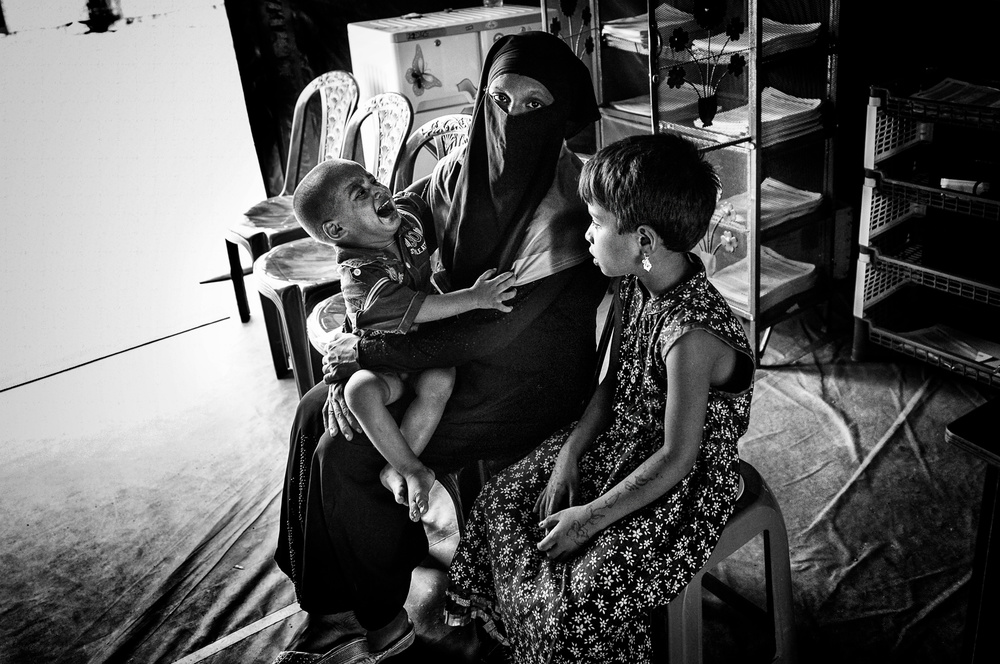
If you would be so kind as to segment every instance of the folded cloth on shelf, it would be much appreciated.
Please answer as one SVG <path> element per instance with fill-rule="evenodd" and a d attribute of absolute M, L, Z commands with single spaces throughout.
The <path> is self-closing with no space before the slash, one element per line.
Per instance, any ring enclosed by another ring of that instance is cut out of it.
<path fill-rule="evenodd" d="M 678 123 L 683 122 L 689 122 L 697 116 L 698 95 L 694 89 L 686 86 L 678 89 L 671 89 L 667 87 L 665 81 L 661 84 L 658 92 L 659 116 L 661 120 Z M 650 115 L 650 98 L 648 93 L 627 99 L 609 102 L 609 107 L 622 111 L 643 116 L 648 119 Z"/>
<path fill-rule="evenodd" d="M 629 51 L 648 53 L 648 13 L 644 12 L 636 15 L 607 21 L 602 25 L 602 36 L 606 44 L 611 47 Z M 684 24 L 693 22 L 693 15 L 678 9 L 664 2 L 654 12 L 658 28 L 662 34 Z"/>
<path fill-rule="evenodd" d="M 763 56 L 769 55 L 810 45 L 816 41 L 819 33 L 820 23 L 796 24 L 786 24 L 763 17 L 762 22 L 762 33 L 761 37 Z M 750 50 L 750 32 L 746 30 L 734 41 L 717 34 L 710 38 L 701 38 L 693 40 L 692 47 L 697 57 Z"/>
<path fill-rule="evenodd" d="M 773 144 L 809 133 L 819 128 L 821 119 L 819 99 L 799 98 L 771 87 L 765 87 L 761 93 L 761 106 L 760 110 L 762 129 L 761 141 L 765 144 Z M 709 128 L 713 131 L 736 137 L 744 136 L 749 133 L 748 106 L 745 105 L 718 113 Z M 694 124 L 701 129 L 705 126 L 699 118 Z"/>
<path fill-rule="evenodd" d="M 760 259 L 759 308 L 765 309 L 782 300 L 807 290 L 816 282 L 815 265 L 790 259 L 767 247 L 762 245 L 760 249 Z M 747 258 L 744 258 L 715 272 L 709 279 L 732 305 L 742 308 L 749 308 L 749 270 Z"/>
<path fill-rule="evenodd" d="M 760 193 L 760 218 L 758 224 L 759 230 L 768 229 L 778 225 L 787 220 L 799 217 L 815 210 L 822 204 L 822 194 L 796 188 L 772 177 L 768 177 L 761 182 Z M 743 228 L 746 228 L 748 198 L 746 192 L 720 200 L 717 211 L 726 211 L 727 204 L 731 212 L 731 219 Z"/>

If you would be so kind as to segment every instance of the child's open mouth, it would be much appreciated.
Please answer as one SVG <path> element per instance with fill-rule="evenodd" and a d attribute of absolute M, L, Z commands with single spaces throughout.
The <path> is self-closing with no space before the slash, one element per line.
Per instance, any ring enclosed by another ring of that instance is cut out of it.
<path fill-rule="evenodd" d="M 377 216 L 381 218 L 386 218 L 392 216 L 396 209 L 391 197 L 387 197 L 380 205 L 376 200 L 376 207 L 375 211 Z"/>

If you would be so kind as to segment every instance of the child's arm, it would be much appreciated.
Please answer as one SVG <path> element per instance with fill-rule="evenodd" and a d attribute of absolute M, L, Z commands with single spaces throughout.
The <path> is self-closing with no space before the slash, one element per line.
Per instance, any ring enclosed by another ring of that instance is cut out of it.
<path fill-rule="evenodd" d="M 413 322 L 421 323 L 450 317 L 476 309 L 495 309 L 506 313 L 512 310 L 505 302 L 516 295 L 516 291 L 513 287 L 514 273 L 509 271 L 492 278 L 497 270 L 491 269 L 482 274 L 471 287 L 443 294 L 427 294 Z"/>
<path fill-rule="evenodd" d="M 706 415 L 709 389 L 716 363 L 729 358 L 734 351 L 720 340 L 705 331 L 696 330 L 681 337 L 670 350 L 666 358 L 668 388 L 664 416 L 664 444 L 629 475 L 606 493 L 586 505 L 566 509 L 543 520 L 541 526 L 549 532 L 537 546 L 551 558 L 564 560 L 602 530 L 623 517 L 661 497 L 689 473 L 698 455 Z"/>

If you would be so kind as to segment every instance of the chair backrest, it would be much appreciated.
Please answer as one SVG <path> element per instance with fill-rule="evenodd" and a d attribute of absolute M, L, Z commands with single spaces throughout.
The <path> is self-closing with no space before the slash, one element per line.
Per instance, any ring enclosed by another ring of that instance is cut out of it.
<path fill-rule="evenodd" d="M 333 70 L 320 75 L 305 86 L 297 98 L 293 112 L 285 177 L 281 195 L 291 195 L 304 173 L 303 168 L 303 143 L 307 129 L 306 116 L 307 106 L 314 95 L 319 95 L 321 117 L 316 158 L 316 164 L 341 155 L 347 124 L 355 111 L 360 95 L 359 87 L 354 77 L 347 71 Z"/>
<path fill-rule="evenodd" d="M 347 124 L 341 156 L 366 165 L 379 182 L 391 188 L 393 183 L 400 156 L 411 128 L 413 120 L 413 111 L 409 100 L 401 94 L 394 92 L 386 92 L 374 95 L 360 104 Z M 370 132 L 375 142 L 374 149 L 374 160 L 370 165 L 366 163 L 362 135 L 362 126 L 369 118 L 373 118 L 375 131 Z"/>
<path fill-rule="evenodd" d="M 437 161 L 456 148 L 467 143 L 469 130 L 472 124 L 472 115 L 461 113 L 459 114 L 447 114 L 431 119 L 413 131 L 408 138 L 400 156 L 395 178 L 394 191 L 401 191 L 412 183 L 416 160 L 424 149 Z"/>

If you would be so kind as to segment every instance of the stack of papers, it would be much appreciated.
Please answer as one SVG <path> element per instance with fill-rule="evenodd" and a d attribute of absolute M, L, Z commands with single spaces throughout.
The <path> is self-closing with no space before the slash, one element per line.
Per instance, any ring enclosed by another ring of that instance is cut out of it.
<path fill-rule="evenodd" d="M 822 203 L 822 193 L 799 189 L 773 178 L 769 177 L 761 181 L 760 198 L 760 218 L 757 227 L 762 230 L 776 226 L 787 220 L 802 216 L 819 208 Z M 742 193 L 720 201 L 719 208 L 727 204 L 733 209 L 732 217 L 746 229 L 748 201 L 747 193 Z"/>
<path fill-rule="evenodd" d="M 763 17 L 762 22 L 763 33 L 761 38 L 764 57 L 777 53 L 808 46 L 816 42 L 819 33 L 820 23 L 796 24 L 785 24 Z M 748 29 L 746 29 L 737 41 L 729 41 L 725 33 L 713 35 L 711 39 L 705 38 L 692 40 L 693 47 L 696 57 L 703 57 L 722 54 L 749 50 L 751 47 Z"/>
<path fill-rule="evenodd" d="M 991 87 L 972 84 L 951 78 L 946 78 L 931 88 L 913 95 L 913 98 L 953 103 L 995 107 L 1000 107 L 1000 90 Z"/>
<path fill-rule="evenodd" d="M 804 99 L 795 97 L 771 87 L 765 87 L 761 94 L 761 116 L 762 130 L 761 143 L 769 145 L 810 133 L 821 126 L 820 99 Z M 719 113 L 707 129 L 735 137 L 749 135 L 748 106 L 742 106 Z M 705 127 L 699 118 L 693 123 L 698 127 Z"/>
<path fill-rule="evenodd" d="M 762 244 L 760 252 L 760 263 L 759 308 L 763 310 L 787 298 L 807 290 L 816 282 L 815 265 L 788 259 Z M 748 262 L 745 258 L 716 272 L 710 280 L 734 307 L 745 309 L 749 308 L 749 275 Z"/>
<path fill-rule="evenodd" d="M 697 104 L 698 96 L 695 90 L 688 85 L 678 89 L 670 89 L 663 83 L 659 88 L 659 114 L 661 120 L 679 123 L 692 121 L 697 115 Z M 612 102 L 608 105 L 615 109 L 643 116 L 650 118 L 650 99 L 648 94 L 620 101 Z"/>
<path fill-rule="evenodd" d="M 608 46 L 628 51 L 648 54 L 648 13 L 642 13 L 635 16 L 612 20 L 605 22 L 602 27 L 602 36 Z M 669 35 L 675 28 L 687 23 L 693 22 L 693 16 L 666 3 L 662 3 L 655 11 L 655 16 L 661 35 Z M 668 43 L 664 37 L 663 44 Z"/>

